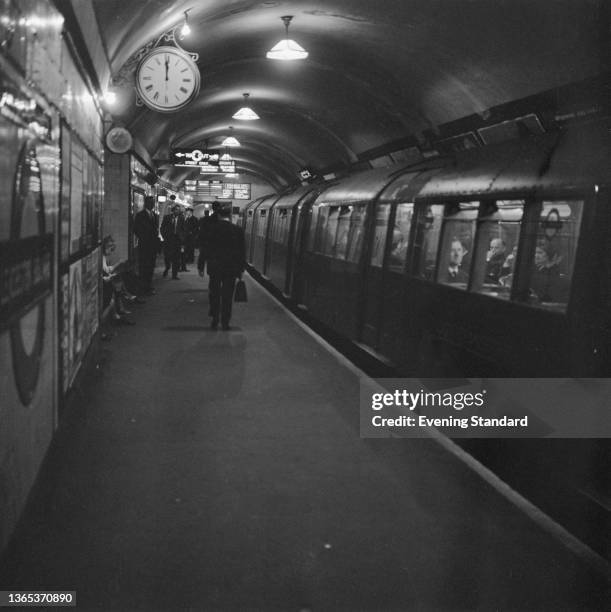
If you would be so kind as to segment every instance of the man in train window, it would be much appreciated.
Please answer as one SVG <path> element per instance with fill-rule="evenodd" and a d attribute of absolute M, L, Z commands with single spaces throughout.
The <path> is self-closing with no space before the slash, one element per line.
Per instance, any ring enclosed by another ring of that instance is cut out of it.
<path fill-rule="evenodd" d="M 534 257 L 533 266 L 531 274 L 530 297 L 539 302 L 555 302 L 564 303 L 568 302 L 569 286 L 568 278 L 560 272 L 560 265 L 562 258 L 552 245 L 543 241 L 539 241 L 536 246 Z"/>
<path fill-rule="evenodd" d="M 451 242 L 448 269 L 445 282 L 452 283 L 468 283 L 468 273 L 464 271 L 461 267 L 465 256 L 468 252 L 463 243 L 458 237 L 453 237 Z"/>
<path fill-rule="evenodd" d="M 498 283 L 504 263 L 506 259 L 506 246 L 504 242 L 501 238 L 493 238 L 490 242 L 490 246 L 486 256 L 485 283 Z"/>

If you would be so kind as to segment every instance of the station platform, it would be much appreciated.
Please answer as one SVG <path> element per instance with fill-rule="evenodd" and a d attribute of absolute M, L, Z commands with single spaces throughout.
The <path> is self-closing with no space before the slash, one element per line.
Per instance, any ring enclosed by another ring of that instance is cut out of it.
<path fill-rule="evenodd" d="M 157 294 L 133 309 L 134 327 L 114 327 L 111 341 L 102 343 L 98 368 L 78 391 L 77 405 L 66 414 L 0 570 L 0 589 L 76 590 L 77 609 L 297 610 L 603 610 L 609 605 L 609 576 L 588 558 L 525 511 L 462 458 L 434 439 L 360 439 L 359 429 L 359 371 L 306 328 L 249 277 L 249 303 L 235 305 L 231 331 L 209 329 L 207 285 L 192 268 L 177 281 L 156 278 Z"/>

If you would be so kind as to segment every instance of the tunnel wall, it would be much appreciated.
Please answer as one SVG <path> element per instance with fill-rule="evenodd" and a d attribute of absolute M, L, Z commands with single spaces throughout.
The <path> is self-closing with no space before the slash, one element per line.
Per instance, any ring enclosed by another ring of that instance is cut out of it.
<path fill-rule="evenodd" d="M 62 406 L 90 350 L 99 322 L 103 176 L 102 116 L 87 75 L 64 27 L 64 19 L 48 0 L 13 0 L 3 3 L 3 18 L 0 30 L 0 316 L 0 550 L 7 544 L 61 417 Z"/>

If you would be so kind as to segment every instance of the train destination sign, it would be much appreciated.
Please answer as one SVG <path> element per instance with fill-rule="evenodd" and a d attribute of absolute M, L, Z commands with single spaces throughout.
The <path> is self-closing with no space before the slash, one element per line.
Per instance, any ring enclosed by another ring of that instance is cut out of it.
<path fill-rule="evenodd" d="M 195 185 L 195 181 L 185 181 L 185 191 L 195 192 L 196 197 L 216 197 L 222 199 L 250 199 L 251 187 L 251 183 L 224 183 L 218 180 L 213 180 L 207 181 L 199 179 Z"/>

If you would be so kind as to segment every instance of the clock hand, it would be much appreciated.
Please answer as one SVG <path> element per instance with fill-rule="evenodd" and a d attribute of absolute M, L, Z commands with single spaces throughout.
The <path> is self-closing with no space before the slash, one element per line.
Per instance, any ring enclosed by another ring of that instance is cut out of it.
<path fill-rule="evenodd" d="M 169 60 L 169 58 L 166 54 L 165 61 L 165 80 L 168 81 Z"/>

